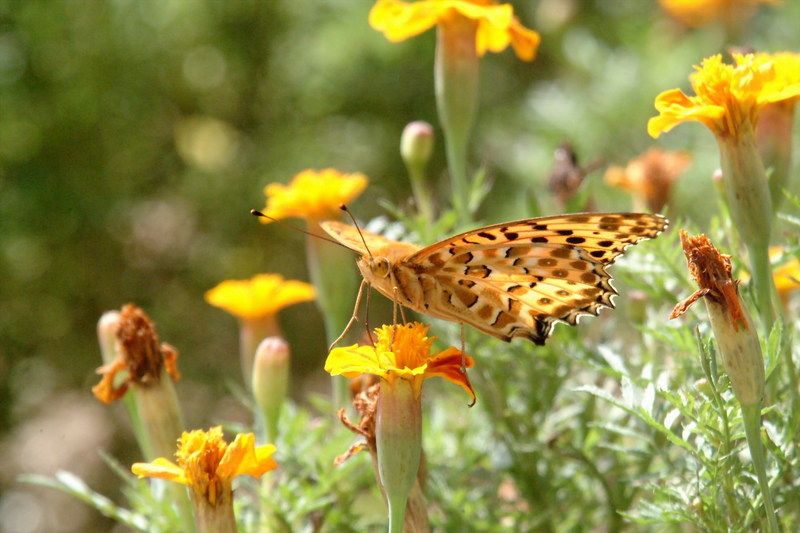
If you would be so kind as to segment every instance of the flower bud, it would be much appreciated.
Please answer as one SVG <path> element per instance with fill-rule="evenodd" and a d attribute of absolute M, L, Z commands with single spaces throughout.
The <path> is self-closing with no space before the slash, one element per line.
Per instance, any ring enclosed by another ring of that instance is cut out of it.
<path fill-rule="evenodd" d="M 267 442 L 274 442 L 277 436 L 279 418 L 282 406 L 287 393 L 290 363 L 290 349 L 285 340 L 280 337 L 270 337 L 263 340 L 256 350 L 254 366 L 252 374 L 252 386 L 254 397 L 259 407 L 263 421 Z"/>
<path fill-rule="evenodd" d="M 401 137 L 400 152 L 403 159 L 406 165 L 409 169 L 413 168 L 421 172 L 425 168 L 429 161 L 433 151 L 434 143 L 434 129 L 430 124 L 424 121 L 413 121 L 405 127 Z"/>

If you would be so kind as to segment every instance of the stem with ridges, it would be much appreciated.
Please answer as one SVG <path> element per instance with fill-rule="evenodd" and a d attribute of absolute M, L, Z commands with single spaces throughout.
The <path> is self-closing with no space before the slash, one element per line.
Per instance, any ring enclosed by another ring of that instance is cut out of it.
<path fill-rule="evenodd" d="M 742 404 L 742 412 L 746 436 L 754 468 L 756 472 L 762 496 L 767 523 L 766 531 L 769 533 L 778 533 L 780 530 L 777 520 L 766 471 L 766 459 L 761 441 L 761 435 L 760 431 L 761 421 L 761 409 L 760 404 L 755 404 L 746 406 Z"/>

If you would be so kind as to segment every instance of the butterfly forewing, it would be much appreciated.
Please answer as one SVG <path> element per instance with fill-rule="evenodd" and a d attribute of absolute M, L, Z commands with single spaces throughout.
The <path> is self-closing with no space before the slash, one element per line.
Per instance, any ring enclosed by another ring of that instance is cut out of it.
<path fill-rule="evenodd" d="M 323 223 L 323 228 L 339 241 L 362 254 L 359 266 L 366 280 L 387 296 L 415 310 L 436 317 L 469 324 L 486 333 L 505 340 L 520 336 L 542 345 L 557 321 L 573 324 L 584 314 L 596 315 L 602 307 L 613 307 L 612 296 L 616 294 L 606 269 L 628 246 L 656 236 L 667 227 L 667 221 L 663 216 L 637 213 L 593 213 L 544 217 L 488 226 L 458 235 L 422 249 L 366 233 L 367 244 L 372 255 L 386 257 L 392 265 L 388 277 L 379 278 L 371 274 L 367 264 L 370 259 L 354 228 L 340 223 Z"/>

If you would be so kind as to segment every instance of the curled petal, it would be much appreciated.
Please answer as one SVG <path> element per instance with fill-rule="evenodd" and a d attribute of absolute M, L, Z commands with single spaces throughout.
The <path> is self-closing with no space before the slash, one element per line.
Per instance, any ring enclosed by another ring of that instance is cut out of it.
<path fill-rule="evenodd" d="M 131 468 L 133 473 L 140 477 L 154 477 L 187 485 L 191 484 L 185 475 L 184 469 L 172 462 L 164 458 L 158 458 L 150 463 L 135 463 Z"/>

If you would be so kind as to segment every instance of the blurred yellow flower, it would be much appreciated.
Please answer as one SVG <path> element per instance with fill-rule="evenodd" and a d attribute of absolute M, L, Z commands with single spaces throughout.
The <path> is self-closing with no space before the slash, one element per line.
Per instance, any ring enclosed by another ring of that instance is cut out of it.
<path fill-rule="evenodd" d="M 274 469 L 277 465 L 271 457 L 275 450 L 273 444 L 256 447 L 254 433 L 238 434 L 230 445 L 224 441 L 221 427 L 214 427 L 207 432 L 200 430 L 184 432 L 179 440 L 176 454 L 177 464 L 165 458 L 159 458 L 150 463 L 135 463 L 132 467 L 132 472 L 140 477 L 155 477 L 183 484 L 191 488 L 193 499 L 202 499 L 213 507 L 230 496 L 232 479 L 240 475 L 248 475 L 258 478 L 268 471 Z"/>
<path fill-rule="evenodd" d="M 791 259 L 773 271 L 773 276 L 776 288 L 783 302 L 787 301 L 790 294 L 800 288 L 800 261 L 796 257 Z"/>
<path fill-rule="evenodd" d="M 475 394 L 469 379 L 462 370 L 462 357 L 466 368 L 474 366 L 473 359 L 452 346 L 441 352 L 430 354 L 435 337 L 427 337 L 428 326 L 415 322 L 402 326 L 383 326 L 375 330 L 377 341 L 376 346 L 354 346 L 332 349 L 326 361 L 325 370 L 331 374 L 354 378 L 363 373 L 374 374 L 392 383 L 397 378 L 408 380 L 412 386 L 415 394 L 418 398 L 424 380 L 431 377 L 440 376 L 464 388 L 474 402 Z"/>
<path fill-rule="evenodd" d="M 437 25 L 447 25 L 458 19 L 469 19 L 476 24 L 475 44 L 477 54 L 481 57 L 486 51 L 501 52 L 511 45 L 520 59 L 527 61 L 533 61 L 541 38 L 538 33 L 523 26 L 513 14 L 513 7 L 509 4 L 498 5 L 494 0 L 425 0 L 409 3 L 398 0 L 378 0 L 370 12 L 369 23 L 375 29 L 384 33 L 389 41 L 398 42 L 417 35 Z"/>
<path fill-rule="evenodd" d="M 285 280 L 280 274 L 259 274 L 248 280 L 227 280 L 206 292 L 205 299 L 209 304 L 223 309 L 233 315 L 244 320 L 257 320 L 272 316 L 285 307 L 298 303 L 314 300 L 316 293 L 314 286 L 304 282 L 293 280 Z"/>
<path fill-rule="evenodd" d="M 727 22 L 745 19 L 752 15 L 758 4 L 775 4 L 780 0 L 660 0 L 663 9 L 686 26 L 695 27 L 700 27 L 716 20 Z"/>
<path fill-rule="evenodd" d="M 696 121 L 703 123 L 719 138 L 736 137 L 743 126 L 755 128 L 759 111 L 764 105 L 798 97 L 800 93 L 800 82 L 785 84 L 776 81 L 776 62 L 752 55 L 733 54 L 735 65 L 724 64 L 720 54 L 704 59 L 702 63 L 689 78 L 697 96 L 687 96 L 679 88 L 662 92 L 656 99 L 655 106 L 660 114 L 648 121 L 648 133 L 654 137 L 670 130 L 681 122 Z"/>
<path fill-rule="evenodd" d="M 314 222 L 334 218 L 340 218 L 340 205 L 348 203 L 360 195 L 369 182 L 366 176 L 360 173 L 346 174 L 334 169 L 325 169 L 321 171 L 306 170 L 294 176 L 289 185 L 275 183 L 267 185 L 264 191 L 267 198 L 267 204 L 263 214 L 273 218 L 299 217 Z M 268 223 L 269 219 L 260 217 L 261 222 Z"/>
<path fill-rule="evenodd" d="M 653 212 L 660 212 L 669 200 L 674 183 L 690 163 L 691 158 L 688 152 L 682 151 L 669 152 L 657 147 L 653 147 L 640 156 L 630 161 L 625 168 L 614 166 L 609 167 L 605 173 L 604 180 L 611 185 L 628 191 L 636 197 L 637 201 L 643 203 L 646 208 Z"/>

